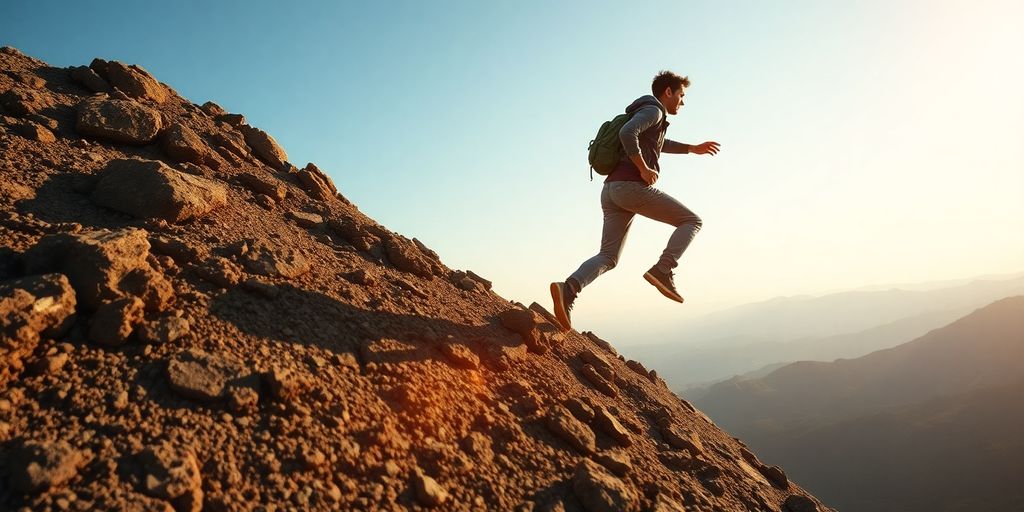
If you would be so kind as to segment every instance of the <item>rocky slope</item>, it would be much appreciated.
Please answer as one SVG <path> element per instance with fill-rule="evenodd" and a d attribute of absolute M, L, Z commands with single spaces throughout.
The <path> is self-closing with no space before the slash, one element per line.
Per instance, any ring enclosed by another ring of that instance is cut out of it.
<path fill-rule="evenodd" d="M 0 50 L 0 391 L 0 508 L 40 510 L 437 509 L 450 510 L 717 510 L 816 511 L 825 507 L 669 391 L 662 380 L 591 333 L 559 332 L 541 306 L 525 307 L 497 296 L 481 276 L 448 268 L 423 244 L 390 231 L 358 211 L 313 163 L 297 169 L 270 135 L 211 102 L 195 106 L 139 67 L 96 59 L 88 66 L 57 69 L 8 47 Z"/>

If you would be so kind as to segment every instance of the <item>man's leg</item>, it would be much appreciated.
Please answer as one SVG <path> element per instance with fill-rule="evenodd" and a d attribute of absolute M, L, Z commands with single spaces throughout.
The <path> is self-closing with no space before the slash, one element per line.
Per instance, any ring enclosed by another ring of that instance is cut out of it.
<path fill-rule="evenodd" d="M 657 263 L 644 275 L 645 279 L 653 285 L 665 296 L 678 302 L 683 302 L 683 298 L 675 288 L 672 270 L 677 266 L 678 261 L 702 226 L 702 219 L 673 197 L 649 186 L 644 192 L 645 199 L 639 207 L 635 209 L 636 213 L 652 219 L 672 225 L 676 228 L 671 235 L 667 244 Z"/>
<path fill-rule="evenodd" d="M 678 261 L 702 226 L 702 219 L 677 200 L 659 190 L 650 188 L 650 199 L 636 213 L 649 218 L 672 225 L 676 227 L 671 236 L 662 254 L 654 268 L 662 272 L 668 273 L 677 266 Z"/>
<path fill-rule="evenodd" d="M 555 315 L 565 331 L 571 329 L 570 312 L 577 294 L 600 275 L 616 266 L 624 244 L 626 236 L 635 214 L 616 206 L 609 196 L 609 187 L 607 183 L 602 190 L 601 201 L 604 218 L 601 246 L 598 254 L 588 259 L 564 282 L 555 282 L 550 285 Z"/>
<path fill-rule="evenodd" d="M 596 279 L 600 275 L 616 266 L 622 251 L 627 234 L 633 219 L 634 213 L 621 208 L 611 200 L 608 189 L 606 184 L 601 197 L 604 223 L 603 225 L 601 245 L 598 253 L 584 262 L 570 277 L 567 281 L 579 287 L 574 289 L 577 293 Z"/>

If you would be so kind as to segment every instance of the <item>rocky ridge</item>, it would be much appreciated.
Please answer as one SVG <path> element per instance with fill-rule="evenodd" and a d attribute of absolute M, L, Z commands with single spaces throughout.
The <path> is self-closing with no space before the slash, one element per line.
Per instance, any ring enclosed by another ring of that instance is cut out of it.
<path fill-rule="evenodd" d="M 90 65 L 59 69 L 7 47 L 0 49 L 0 473 L 0 507 L 18 510 L 373 510 L 804 511 L 828 509 L 668 390 L 661 378 L 592 333 L 560 332 L 544 307 L 510 302 L 491 291 L 491 282 L 470 271 L 451 270 L 423 243 L 388 230 L 360 212 L 315 164 L 295 167 L 271 135 L 211 102 L 194 105 L 139 66 L 95 59 Z"/>

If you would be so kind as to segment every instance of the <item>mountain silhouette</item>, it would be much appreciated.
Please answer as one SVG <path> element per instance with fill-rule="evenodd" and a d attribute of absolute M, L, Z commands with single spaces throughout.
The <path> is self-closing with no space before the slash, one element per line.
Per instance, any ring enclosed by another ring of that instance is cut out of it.
<path fill-rule="evenodd" d="M 1024 296 L 1004 298 L 911 342 L 854 359 L 831 362 L 797 362 L 778 369 L 761 378 L 727 381 L 714 385 L 694 403 L 725 429 L 746 440 L 756 451 L 790 469 L 793 478 L 842 510 L 1018 510 L 1024 499 L 1019 485 L 1024 447 L 1019 434 L 1024 426 L 1024 409 L 1019 400 L 1024 374 Z"/>

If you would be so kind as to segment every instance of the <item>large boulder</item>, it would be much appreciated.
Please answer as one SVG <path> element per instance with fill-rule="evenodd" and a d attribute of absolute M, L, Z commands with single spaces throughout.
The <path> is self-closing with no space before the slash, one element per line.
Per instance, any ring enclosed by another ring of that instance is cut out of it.
<path fill-rule="evenodd" d="M 60 274 L 47 274 L 0 282 L 0 389 L 20 374 L 24 367 L 22 361 L 33 353 L 41 338 L 62 336 L 73 321 L 76 303 L 75 293 L 66 277 Z"/>
<path fill-rule="evenodd" d="M 243 133 L 245 141 L 249 146 L 257 157 L 272 167 L 279 170 L 283 170 L 287 161 L 287 155 L 274 138 L 262 130 L 248 125 L 240 125 L 239 130 Z"/>
<path fill-rule="evenodd" d="M 102 96 L 96 96 L 85 99 L 77 105 L 76 129 L 80 134 L 125 144 L 142 145 L 152 142 L 159 132 L 162 126 L 161 118 L 158 112 L 130 100 L 122 100 L 108 99 Z"/>
<path fill-rule="evenodd" d="M 227 187 L 210 180 L 177 171 L 158 161 L 126 159 L 119 159 L 109 162 L 99 175 L 99 180 L 91 196 L 94 203 L 141 218 L 158 218 L 177 223 L 202 216 L 227 203 Z"/>
<path fill-rule="evenodd" d="M 66 275 L 76 293 L 77 300 L 88 309 L 94 310 L 104 303 L 130 296 L 141 298 L 147 310 L 162 310 L 173 300 L 173 290 L 165 278 L 151 267 L 147 260 L 150 246 L 145 230 L 128 229 L 110 230 L 102 229 L 71 234 L 48 235 L 26 253 L 24 260 L 29 273 L 60 272 Z"/>
<path fill-rule="evenodd" d="M 168 97 L 168 90 L 144 69 L 136 65 L 126 65 L 117 61 L 112 61 L 107 64 L 107 78 L 111 85 L 129 96 L 137 98 L 148 98 L 157 103 L 163 103 Z"/>

